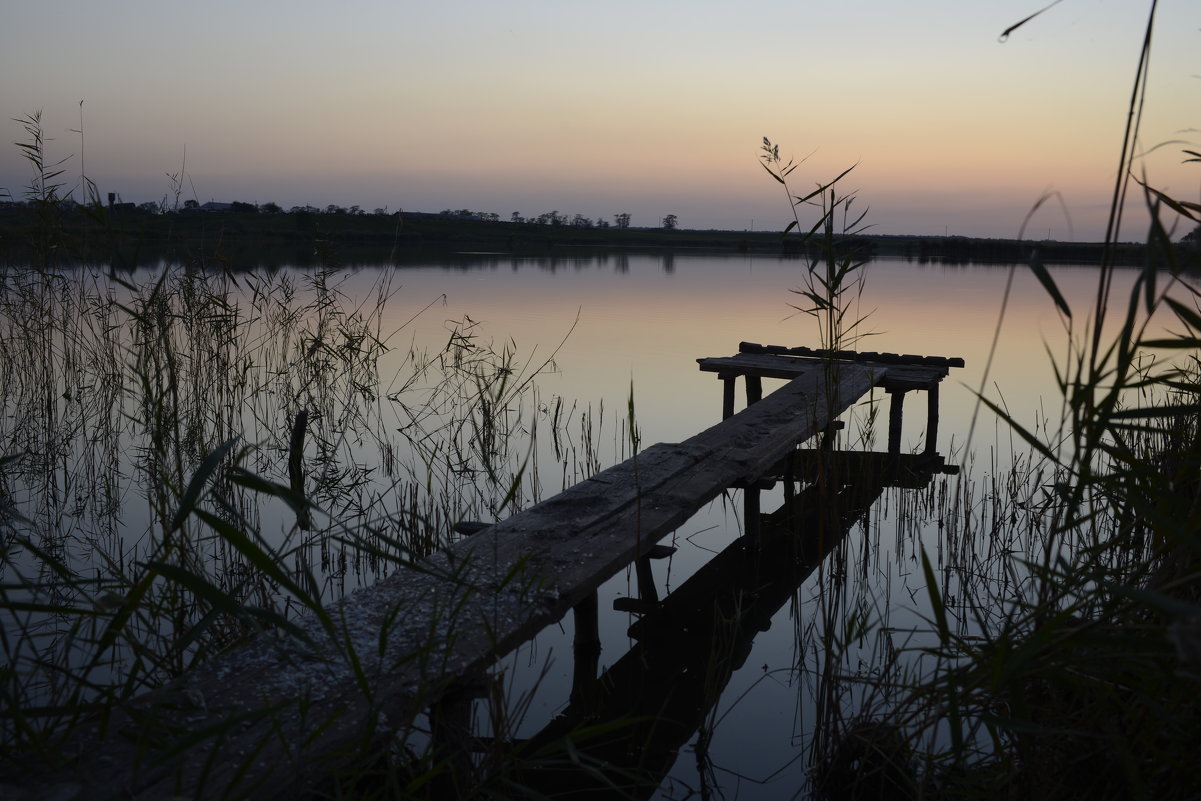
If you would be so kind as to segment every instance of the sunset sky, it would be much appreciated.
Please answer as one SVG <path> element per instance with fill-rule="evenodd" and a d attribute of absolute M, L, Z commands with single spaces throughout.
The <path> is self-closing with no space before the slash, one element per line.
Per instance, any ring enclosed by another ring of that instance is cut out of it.
<path fill-rule="evenodd" d="M 596 218 L 629 211 L 634 225 L 653 225 L 670 212 L 687 228 L 780 229 L 790 213 L 782 191 L 756 163 L 762 136 L 780 143 L 781 153 L 809 159 L 794 175 L 798 193 L 858 162 L 850 180 L 878 233 L 1016 236 L 1029 207 L 1048 189 L 1060 192 L 1067 210 L 1049 203 L 1031 224 L 1030 236 L 1099 240 L 1149 3 L 1126 0 L 1063 0 L 1001 42 L 1000 32 L 1045 5 L 1047 0 L 780 2 L 514 0 L 510 2 L 161 2 L 7 1 L 0 13 L 0 92 L 7 143 L 25 138 L 15 119 L 41 109 L 52 160 L 64 158 L 68 189 L 82 169 L 106 192 L 137 203 L 173 196 L 168 173 L 186 172 L 182 199 L 437 211 L 448 207 L 533 216 L 551 210 Z M 1181 149 L 1201 144 L 1201 10 L 1197 0 L 1166 0 L 1159 9 L 1142 146 L 1171 142 L 1144 160 L 1153 182 L 1191 201 L 1201 196 L 1201 165 L 1182 165 Z M 30 173 L 12 144 L 0 149 L 0 187 L 19 199 Z M 1124 239 L 1141 237 L 1133 224 Z"/>

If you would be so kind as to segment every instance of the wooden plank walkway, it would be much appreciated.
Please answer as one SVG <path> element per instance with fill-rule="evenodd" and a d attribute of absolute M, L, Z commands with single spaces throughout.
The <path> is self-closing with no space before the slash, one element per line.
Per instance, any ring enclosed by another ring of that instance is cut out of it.
<path fill-rule="evenodd" d="M 582 625 L 587 615 L 576 608 L 573 684 L 568 705 L 539 731 L 507 746 L 525 754 L 529 767 L 518 764 L 514 782 L 546 797 L 611 796 L 605 779 L 585 774 L 562 757 L 563 741 L 570 736 L 574 750 L 593 764 L 610 764 L 630 798 L 650 797 L 676 761 L 680 750 L 705 722 L 734 672 L 743 665 L 760 633 L 768 628 L 777 612 L 795 598 L 795 591 L 845 538 L 887 487 L 921 488 L 929 485 L 935 474 L 957 472 L 939 456 L 831 451 L 806 451 L 803 466 L 837 463 L 846 469 L 833 469 L 843 480 L 836 486 L 811 484 L 785 500 L 776 511 L 761 516 L 758 537 L 739 537 L 659 602 L 640 598 L 640 616 L 628 631 L 635 643 L 598 676 L 601 648 L 595 632 Z M 466 736 L 463 746 L 487 752 L 493 744 L 491 739 Z"/>
<path fill-rule="evenodd" d="M 888 452 L 899 454 L 904 400 L 908 391 L 925 390 L 928 396 L 925 453 L 935 453 L 939 421 L 939 385 L 953 367 L 965 367 L 963 358 L 868 352 L 818 350 L 802 347 L 790 347 L 741 342 L 738 354 L 728 357 L 709 357 L 696 360 L 703 371 L 716 372 L 723 383 L 723 417 L 730 417 L 734 412 L 736 379 L 745 379 L 748 406 L 763 398 L 762 378 L 790 380 L 825 368 L 833 359 L 842 364 L 854 364 L 866 367 L 873 376 L 873 383 L 891 396 Z"/>
<path fill-rule="evenodd" d="M 759 539 L 753 544 L 743 537 L 728 546 L 669 595 L 658 607 L 638 620 L 629 631 L 637 643 L 586 686 L 573 688 L 571 703 L 547 725 L 521 744 L 527 754 L 552 753 L 556 744 L 576 730 L 589 728 L 597 734 L 574 744 L 581 755 L 612 766 L 636 786 L 628 787 L 632 798 L 648 797 L 671 768 L 681 749 L 704 723 L 731 677 L 750 654 L 754 640 L 831 550 L 844 540 L 849 530 L 883 491 L 884 481 L 870 480 L 829 495 L 812 486 L 764 519 Z M 522 773 L 518 781 L 549 797 L 566 797 L 605 790 L 601 781 L 552 764 Z"/>
<path fill-rule="evenodd" d="M 907 366 L 843 362 L 822 370 L 804 369 L 779 390 L 683 443 L 654 445 L 634 457 L 350 596 L 334 607 L 327 621 L 311 616 L 298 622 L 304 638 L 271 631 L 233 652 L 214 659 L 161 690 L 138 699 L 73 736 L 76 762 L 19 788 L 0 787 L 14 798 L 97 799 L 159 799 L 173 796 L 283 799 L 320 785 L 325 776 L 352 763 L 382 738 L 404 732 L 461 677 L 482 674 L 493 662 L 591 596 L 600 584 L 635 560 L 726 488 L 760 478 L 803 441 L 824 430 L 873 386 Z"/>

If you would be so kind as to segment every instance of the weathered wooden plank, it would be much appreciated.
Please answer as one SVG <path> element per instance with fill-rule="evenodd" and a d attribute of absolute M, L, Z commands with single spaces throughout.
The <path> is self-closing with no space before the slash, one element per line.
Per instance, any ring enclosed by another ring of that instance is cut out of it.
<path fill-rule="evenodd" d="M 959 467 L 946 464 L 944 457 L 936 453 L 926 452 L 914 454 L 893 454 L 885 452 L 858 452 L 842 451 L 832 454 L 822 450 L 802 448 L 793 453 L 792 464 L 787 466 L 796 476 L 810 482 L 816 482 L 820 477 L 827 483 L 847 484 L 873 482 L 884 486 L 917 489 L 927 486 L 935 474 L 956 475 Z"/>
<path fill-rule="evenodd" d="M 756 480 L 799 443 L 827 427 L 829 421 L 851 405 L 870 388 L 870 373 L 855 366 L 844 371 L 833 395 L 826 395 L 823 376 L 806 374 L 751 407 L 680 444 L 659 444 L 617 467 L 604 472 L 561 495 L 492 527 L 498 536 L 491 558 L 508 563 L 532 556 L 553 566 L 558 591 L 571 603 L 576 593 L 592 590 L 689 518 L 699 507 L 739 480 Z M 590 519 L 568 527 L 563 525 L 563 514 L 570 514 L 577 498 L 588 497 L 594 513 Z M 607 504 L 609 511 L 601 515 L 600 505 Z M 601 500 L 590 498 L 599 492 Z"/>
<path fill-rule="evenodd" d="M 937 392 L 939 384 L 948 373 L 947 367 L 901 365 L 890 365 L 886 374 L 876 385 L 890 392 L 925 391 L 929 393 L 930 403 L 937 405 Z"/>
<path fill-rule="evenodd" d="M 725 357 L 705 357 L 697 360 L 701 371 L 717 372 L 721 375 L 740 374 L 747 376 L 782 379 L 788 380 L 812 371 L 824 370 L 829 363 L 817 359 L 765 353 L 748 353 Z M 852 363 L 871 370 L 876 374 L 875 385 L 891 389 L 920 390 L 928 389 L 948 375 L 948 366 L 936 364 L 887 364 L 883 362 L 856 361 Z"/>
<path fill-rule="evenodd" d="M 739 346 L 739 352 L 745 354 L 771 354 L 822 359 L 834 359 L 850 361 L 870 361 L 889 364 L 908 365 L 925 365 L 963 368 L 965 364 L 964 358 L 956 357 L 928 356 L 912 354 L 899 355 L 891 353 L 863 352 L 851 350 L 840 350 L 816 349 L 805 347 L 788 347 L 776 345 L 762 345 L 757 343 L 741 342 Z"/>
<path fill-rule="evenodd" d="M 834 383 L 825 371 L 809 371 L 754 405 L 680 444 L 658 444 L 570 489 L 346 598 L 326 621 L 311 615 L 298 623 L 304 637 L 270 631 L 236 651 L 210 661 L 161 691 L 140 698 L 74 737 L 79 759 L 62 778 L 26 788 L 25 798 L 155 799 L 179 795 L 190 797 L 288 798 L 316 783 L 382 735 L 403 731 L 458 678 L 475 674 L 586 599 L 604 581 L 638 557 L 733 482 L 755 480 L 802 441 L 820 431 L 868 390 L 879 373 L 857 365 L 841 366 Z"/>
<path fill-rule="evenodd" d="M 710 357 L 697 360 L 701 371 L 717 372 L 721 375 L 746 375 L 752 373 L 764 378 L 791 380 L 811 371 L 821 370 L 820 362 L 806 361 L 792 358 L 767 355 L 757 355 L 749 357 Z"/>

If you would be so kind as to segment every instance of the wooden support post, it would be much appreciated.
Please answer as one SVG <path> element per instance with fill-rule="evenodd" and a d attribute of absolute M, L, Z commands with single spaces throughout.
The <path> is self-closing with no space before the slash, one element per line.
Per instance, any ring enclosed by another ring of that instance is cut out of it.
<path fill-rule="evenodd" d="M 761 507 L 760 500 L 761 490 L 752 485 L 744 489 L 744 532 L 750 543 L 754 544 L 758 541 L 761 525 Z"/>
<path fill-rule="evenodd" d="M 786 463 L 783 477 L 784 487 L 783 486 L 785 502 L 791 501 L 795 497 L 798 487 L 797 465 L 798 455 L 798 451 L 793 450 L 786 459 Z"/>
<path fill-rule="evenodd" d="M 889 420 L 888 453 L 892 455 L 898 455 L 900 451 L 904 399 L 906 391 L 902 390 L 887 390 L 891 397 Z"/>
<path fill-rule="evenodd" d="M 595 694 L 601 647 L 599 638 L 598 607 L 598 596 L 594 590 L 573 608 L 575 630 L 573 642 L 573 675 L 570 704 L 584 703 Z"/>
<path fill-rule="evenodd" d="M 748 407 L 760 401 L 763 397 L 762 380 L 759 375 L 751 374 L 745 375 L 747 405 Z"/>
<path fill-rule="evenodd" d="M 928 389 L 928 404 L 926 434 L 926 440 L 924 454 L 934 454 L 937 450 L 937 438 L 939 422 L 939 384 L 935 383 Z"/>
<path fill-rule="evenodd" d="M 734 405 L 736 374 L 721 374 L 720 377 L 723 383 L 723 420 L 732 417 L 734 413 Z"/>
<path fill-rule="evenodd" d="M 465 788 L 470 786 L 473 769 L 472 754 L 472 721 L 473 699 L 479 695 L 479 688 L 464 683 L 451 686 L 441 698 L 430 707 L 428 715 L 431 723 L 431 735 L 435 748 L 443 753 L 450 768 L 447 774 L 439 778 L 441 794 L 445 797 L 457 797 Z"/>
<path fill-rule="evenodd" d="M 659 599 L 655 585 L 649 557 L 643 556 L 635 560 L 635 568 L 639 597 L 643 602 L 657 603 Z"/>

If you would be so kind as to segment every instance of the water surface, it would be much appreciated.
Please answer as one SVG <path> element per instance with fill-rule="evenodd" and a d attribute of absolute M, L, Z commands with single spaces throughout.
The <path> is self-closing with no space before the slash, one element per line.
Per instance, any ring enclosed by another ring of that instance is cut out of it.
<path fill-rule="evenodd" d="M 638 615 L 613 610 L 614 602 L 639 594 L 633 571 L 622 571 L 599 590 L 602 651 L 595 670 L 632 681 L 644 659 L 663 697 L 683 691 L 694 717 L 674 741 L 665 741 L 662 798 L 683 798 L 711 789 L 738 798 L 788 798 L 803 788 L 809 747 L 828 722 L 855 714 L 863 700 L 879 694 L 886 665 L 921 669 L 912 647 L 928 638 L 926 582 L 919 561 L 927 553 L 968 634 L 972 600 L 989 602 L 1022 576 L 1001 569 L 1006 558 L 1032 549 L 1035 509 L 1013 506 L 1013 475 L 1037 490 L 1038 474 L 1023 445 L 974 396 L 978 388 L 1025 426 L 1053 430 L 1059 416 L 1059 395 L 1048 353 L 1064 354 L 1067 322 L 1025 268 L 938 265 L 879 260 L 865 267 L 865 290 L 850 299 L 859 349 L 965 358 L 942 387 L 939 450 L 965 477 L 938 477 L 920 489 L 886 490 L 821 561 L 762 595 L 773 599 L 737 637 L 713 640 L 711 652 L 655 647 L 667 634 L 631 636 Z M 520 495 L 528 501 L 544 498 L 651 443 L 682 441 L 720 421 L 722 392 L 718 378 L 697 368 L 698 357 L 734 355 L 740 343 L 819 346 L 814 320 L 798 310 L 806 263 L 791 258 L 628 255 L 556 260 L 481 256 L 400 267 L 368 265 L 345 269 L 322 278 L 356 315 L 371 308 L 383 282 L 391 289 L 377 326 L 390 351 L 356 383 L 337 386 L 351 408 L 363 394 L 374 395 L 344 429 L 315 428 L 308 452 L 311 482 L 318 469 L 316 438 L 338 456 L 358 494 L 354 506 L 325 503 L 334 523 L 358 526 L 393 515 L 423 478 L 418 464 L 406 478 L 392 468 L 407 456 L 390 448 L 413 434 L 396 398 L 421 407 L 421 390 L 405 390 L 412 348 L 438 354 L 453 336 L 516 352 L 515 381 L 539 370 L 531 408 L 495 408 L 493 415 L 518 421 L 513 437 L 516 462 L 529 457 Z M 98 383 L 76 388 L 69 377 L 47 377 L 64 426 L 46 434 L 67 454 L 99 453 L 87 433 L 111 420 L 103 470 L 94 470 L 69 456 L 60 459 L 62 497 L 37 509 L 61 528 L 65 552 L 85 565 L 136 560 L 155 530 L 136 465 L 148 454 L 144 443 L 122 441 L 139 409 L 118 402 L 96 412 L 77 400 L 98 398 Z M 496 666 L 509 702 L 502 737 L 538 737 L 568 707 L 574 679 L 571 615 Z M 286 481 L 286 422 L 310 387 L 289 376 L 307 359 L 282 354 L 277 381 L 267 376 L 244 407 L 235 399 L 200 413 L 219 418 L 218 441 L 235 433 L 255 448 L 250 467 Z M 656 592 L 722 593 L 720 581 L 695 590 L 706 565 L 742 534 L 742 491 L 729 491 L 665 539 L 677 552 L 652 566 Z M 888 400 L 877 391 L 849 414 L 842 446 L 883 451 L 886 425 L 870 425 L 873 411 L 886 420 Z M 375 579 L 378 570 L 337 565 L 337 551 L 314 544 L 314 560 L 327 574 L 326 599 Z M 1096 268 L 1059 266 L 1052 270 L 1079 321 L 1089 315 Z M 87 498 L 72 506 L 83 471 L 106 480 L 104 538 L 83 519 Z M 258 515 L 264 535 L 279 543 L 296 543 L 295 517 L 279 506 Z M 926 441 L 924 399 L 910 395 L 902 451 L 920 450 Z M 5 450 L 18 451 L 25 427 L 14 411 L 41 395 L 6 397 Z M 319 298 L 312 274 L 286 269 L 276 289 Z M 449 501 L 448 523 L 465 516 L 492 519 L 481 505 Z M 311 342 L 330 341 L 349 314 L 321 321 Z M 218 346 L 189 340 L 188 358 L 202 363 Z M 986 381 L 985 373 L 1007 285 L 1010 297 Z M 765 513 L 786 502 L 779 486 L 762 497 Z M 12 497 L 40 498 L 36 475 Z M 488 732 L 487 703 L 476 703 L 477 731 Z M 448 470 L 438 479 L 454 485 L 479 479 Z M 715 653 L 737 669 L 708 675 Z M 1114 296 L 1121 305 L 1132 274 L 1120 274 Z M 121 360 L 133 342 L 126 338 L 111 351 Z M 204 407 L 203 373 L 197 375 L 198 399 Z M 124 290 L 96 280 L 121 300 Z M 27 331 L 15 318 L 9 331 Z M 463 446 L 479 436 L 466 430 Z"/>
<path fill-rule="evenodd" d="M 1044 428 L 1058 419 L 1060 401 L 1049 354 L 1063 354 L 1069 324 L 1026 268 L 933 265 L 880 260 L 867 266 L 865 290 L 853 299 L 860 350 L 963 357 L 967 368 L 954 371 L 942 387 L 939 450 L 971 478 L 968 487 L 953 478 L 937 478 L 927 489 L 888 491 L 832 557 L 795 590 L 755 641 L 704 716 L 703 736 L 692 735 L 658 792 L 662 798 L 682 798 L 719 788 L 728 798 L 787 798 L 804 787 L 806 748 L 820 723 L 854 714 L 859 699 L 871 696 L 888 655 L 920 644 L 928 631 L 926 589 L 919 561 L 923 548 L 938 567 L 951 603 L 968 612 L 970 591 L 987 591 L 1003 554 L 1032 547 L 1015 524 L 1002 531 L 995 520 L 997 480 L 1031 468 L 1025 448 L 976 398 L 978 388 L 1027 427 Z M 718 421 L 721 407 L 720 381 L 696 368 L 697 357 L 733 355 L 741 342 L 819 346 L 815 321 L 797 310 L 805 263 L 771 258 L 630 256 L 578 261 L 493 259 L 464 268 L 429 266 L 405 268 L 399 278 L 409 299 L 447 295 L 437 312 L 450 320 L 469 315 L 486 334 L 546 355 L 556 347 L 556 371 L 538 380 L 544 396 L 584 400 L 621 419 L 631 392 L 643 444 L 683 440 Z M 504 662 L 512 696 L 534 695 L 523 718 L 513 723 L 516 736 L 532 736 L 565 708 L 571 688 L 571 617 Z M 680 550 L 653 568 L 660 594 L 680 586 L 741 533 L 740 492 L 732 492 L 704 509 L 668 540 Z M 619 662 L 636 641 L 627 635 L 637 616 L 611 611 L 615 599 L 638 594 L 633 571 L 625 571 L 601 588 L 602 672 Z M 1078 319 L 1089 316 L 1097 269 L 1065 266 L 1051 270 Z M 832 663 L 825 638 L 854 613 L 870 620 L 870 633 L 850 643 Z M 903 451 L 921 450 L 925 434 L 925 399 L 910 395 Z M 853 417 L 846 439 L 883 450 L 883 425 L 865 443 L 860 436 L 870 407 L 866 401 Z M 1122 274 L 1114 296 L 1122 305 L 1132 274 Z M 778 490 L 764 496 L 764 512 L 784 501 Z M 887 415 L 887 401 L 879 392 L 871 399 Z M 998 323 L 1001 333 L 984 381 Z M 973 526 L 987 533 L 960 541 Z M 427 317 L 422 325 L 432 333 L 439 322 Z M 999 315 L 1008 285 L 1010 295 L 1003 320 Z M 909 654 L 910 669 L 919 670 L 920 657 Z"/>

